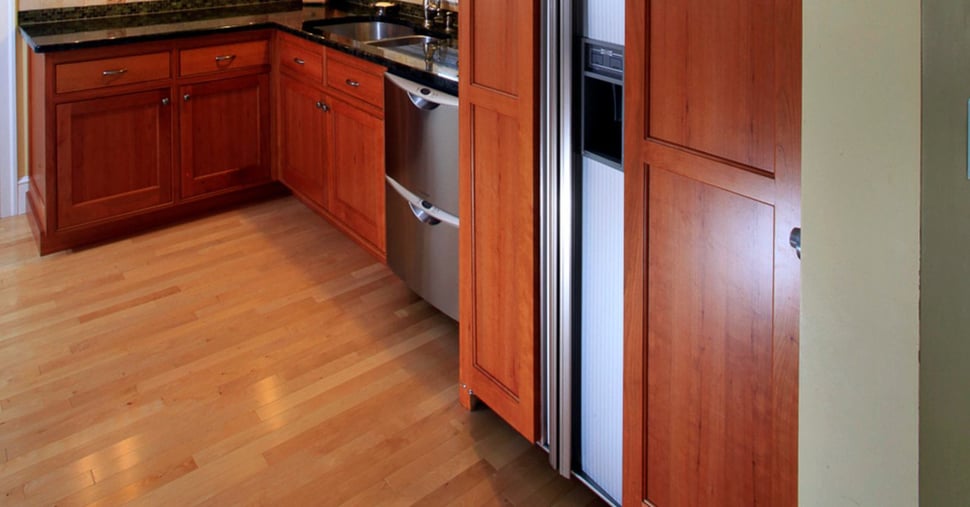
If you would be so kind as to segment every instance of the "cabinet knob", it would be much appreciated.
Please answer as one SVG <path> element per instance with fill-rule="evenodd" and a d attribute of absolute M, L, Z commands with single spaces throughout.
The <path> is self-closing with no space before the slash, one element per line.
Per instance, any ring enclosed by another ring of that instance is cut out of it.
<path fill-rule="evenodd" d="M 305 61 L 303 59 L 296 57 L 292 60 L 298 65 L 304 65 L 305 63 Z"/>
<path fill-rule="evenodd" d="M 167 98 L 163 98 L 161 102 L 163 104 L 161 105 L 168 106 L 170 103 L 170 99 L 166 97 Z"/>
<path fill-rule="evenodd" d="M 183 100 L 187 102 L 188 101 L 191 99 L 191 95 L 190 94 L 187 94 L 183 95 Z"/>
<path fill-rule="evenodd" d="M 789 242 L 791 247 L 795 250 L 796 254 L 799 259 L 801 258 L 801 228 L 797 227 L 792 229 L 790 233 Z"/>
<path fill-rule="evenodd" d="M 327 104 L 321 101 L 317 101 L 315 105 L 317 108 L 324 112 L 329 112 L 330 108 Z"/>

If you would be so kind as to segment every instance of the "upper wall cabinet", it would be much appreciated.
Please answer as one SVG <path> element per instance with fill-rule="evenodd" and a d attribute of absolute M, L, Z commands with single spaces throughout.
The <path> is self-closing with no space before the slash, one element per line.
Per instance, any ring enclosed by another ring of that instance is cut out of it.
<path fill-rule="evenodd" d="M 788 244 L 789 231 L 799 226 L 800 195 L 801 9 L 800 1 L 671 0 L 654 2 L 627 1 L 625 179 L 625 302 L 624 505 L 794 506 L 797 502 L 797 420 L 799 259 Z"/>
<path fill-rule="evenodd" d="M 461 400 L 469 407 L 474 397 L 479 398 L 533 443 L 538 437 L 537 382 L 538 363 L 537 266 L 538 240 L 538 139 L 537 68 L 538 2 L 530 0 L 463 0 L 460 5 L 460 49 L 463 78 L 460 83 L 460 186 L 460 366 Z"/>

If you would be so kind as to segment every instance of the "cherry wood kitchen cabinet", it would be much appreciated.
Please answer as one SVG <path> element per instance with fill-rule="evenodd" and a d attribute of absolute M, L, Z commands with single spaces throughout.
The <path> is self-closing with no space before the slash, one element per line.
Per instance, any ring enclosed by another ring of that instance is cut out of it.
<path fill-rule="evenodd" d="M 57 223 L 59 227 L 69 228 L 173 203 L 172 152 L 173 117 L 169 89 L 163 88 L 149 91 L 61 103 L 56 108 L 56 141 Z"/>
<path fill-rule="evenodd" d="M 270 167 L 270 95 L 268 74 L 262 74 L 199 83 L 180 87 L 178 96 L 181 103 L 180 115 L 181 151 L 181 195 L 183 199 L 270 181 Z"/>
<path fill-rule="evenodd" d="M 538 2 L 531 0 L 463 0 L 460 5 L 460 50 L 461 57 L 460 104 L 460 250 L 460 400 L 469 409 L 478 397 L 531 442 L 539 437 L 538 355 L 539 345 L 538 296 L 538 38 Z"/>
<path fill-rule="evenodd" d="M 324 97 L 320 87 L 311 85 L 283 74 L 279 79 L 278 106 L 279 166 L 279 179 L 297 195 L 324 208 L 328 207 L 328 172 L 331 147 L 325 140 L 331 138 L 330 127 L 330 118 L 326 115 Z"/>
<path fill-rule="evenodd" d="M 261 33 L 255 40 L 249 35 L 213 37 L 182 43 L 179 48 L 179 74 L 183 83 L 178 92 L 180 108 L 181 198 L 185 199 L 267 182 L 271 179 L 270 93 L 269 74 L 271 60 L 269 39 Z"/>
<path fill-rule="evenodd" d="M 353 238 L 362 246 L 383 261 L 385 257 L 385 193 L 384 172 L 383 67 L 303 40 L 283 33 L 277 35 L 279 80 L 277 145 L 279 179 L 307 204 Z"/>
<path fill-rule="evenodd" d="M 253 32 L 132 44 L 41 54 L 31 52 L 28 62 L 29 81 L 30 147 L 28 214 L 42 254 L 124 234 L 217 207 L 273 193 L 270 183 L 270 31 Z"/>
<path fill-rule="evenodd" d="M 627 6 L 625 108 L 625 298 L 624 505 L 794 506 L 797 502 L 797 419 L 799 259 L 788 243 L 790 230 L 799 226 L 800 172 L 801 2 L 687 1 L 642 2 L 629 0 Z"/>
<path fill-rule="evenodd" d="M 382 119 L 339 99 L 332 99 L 329 113 L 332 117 L 332 161 L 330 183 L 329 208 L 332 214 L 362 239 L 381 252 L 385 252 L 385 232 L 384 123 Z"/>

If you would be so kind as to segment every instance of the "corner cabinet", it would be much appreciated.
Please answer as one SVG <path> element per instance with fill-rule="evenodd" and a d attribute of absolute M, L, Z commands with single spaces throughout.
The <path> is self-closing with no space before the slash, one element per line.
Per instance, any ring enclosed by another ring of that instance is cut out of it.
<path fill-rule="evenodd" d="M 122 45 L 45 54 L 31 53 L 28 62 L 29 81 L 30 147 L 28 214 L 42 254 L 121 235 L 227 204 L 271 193 L 270 122 L 270 31 L 255 31 L 237 34 Z"/>
<path fill-rule="evenodd" d="M 383 67 L 281 32 L 278 36 L 279 97 L 277 106 L 279 155 L 278 164 L 279 179 L 302 201 L 347 234 L 381 261 L 385 261 L 385 214 L 383 90 Z"/>
<path fill-rule="evenodd" d="M 539 349 L 538 282 L 538 43 L 538 2 L 531 0 L 463 0 L 459 6 L 461 70 L 460 91 L 460 238 L 460 401 L 469 409 L 478 397 L 531 442 L 539 438 L 538 353 Z"/>

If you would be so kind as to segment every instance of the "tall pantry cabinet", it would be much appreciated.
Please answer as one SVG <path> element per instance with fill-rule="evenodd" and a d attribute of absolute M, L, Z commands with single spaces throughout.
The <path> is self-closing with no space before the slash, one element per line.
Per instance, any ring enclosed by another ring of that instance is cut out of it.
<path fill-rule="evenodd" d="M 461 77 L 460 82 L 460 261 L 460 395 L 463 405 L 470 406 L 476 397 L 482 400 L 533 443 L 539 436 L 538 353 L 538 166 L 538 2 L 533 0 L 462 0 L 460 18 Z"/>
<path fill-rule="evenodd" d="M 627 1 L 625 115 L 625 352 L 624 505 L 792 506 L 797 503 L 797 420 L 799 259 L 789 244 L 789 236 L 800 220 L 801 4 L 798 0 Z"/>
<path fill-rule="evenodd" d="M 790 233 L 800 227 L 801 7 L 800 0 L 627 1 L 624 98 L 624 380 L 623 505 L 795 505 L 797 501 L 797 451 L 799 259 L 789 244 Z M 461 5 L 461 306 L 461 397 L 466 406 L 478 397 L 534 443 L 539 433 L 538 214 L 538 91 L 540 4 L 534 1 L 462 0 Z"/>

